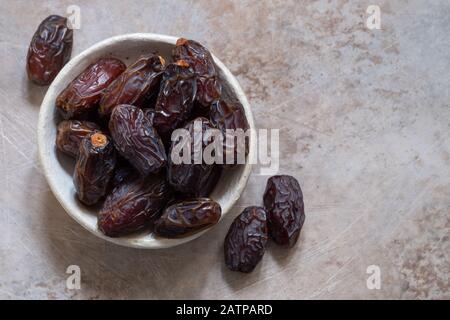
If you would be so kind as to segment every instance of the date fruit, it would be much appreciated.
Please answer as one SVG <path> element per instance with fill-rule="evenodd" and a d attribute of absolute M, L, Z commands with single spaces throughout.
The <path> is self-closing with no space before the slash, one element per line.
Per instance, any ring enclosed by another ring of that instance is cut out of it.
<path fill-rule="evenodd" d="M 193 195 L 200 193 L 202 188 L 209 182 L 213 171 L 214 164 L 209 165 L 204 162 L 203 159 L 197 159 L 198 155 L 195 151 L 197 151 L 195 147 L 196 145 L 203 149 L 209 144 L 205 134 L 206 130 L 214 129 L 208 119 L 204 118 L 197 118 L 189 123 L 184 127 L 189 134 L 190 139 L 183 139 L 186 137 L 181 137 L 177 140 L 173 142 L 169 153 L 168 162 L 168 180 L 174 189 L 180 192 Z M 178 164 L 175 163 L 172 158 L 178 153 L 183 160 L 181 153 L 184 153 L 183 149 L 188 149 L 189 147 L 191 151 L 191 156 L 189 160 Z M 195 134 L 195 130 L 198 126 L 199 135 L 201 129 L 202 139 L 200 142 L 199 136 Z"/>
<path fill-rule="evenodd" d="M 61 152 L 65 153 L 70 156 L 75 158 L 78 156 L 80 148 L 80 144 L 83 138 L 93 133 L 102 131 L 99 126 L 93 122 L 86 121 L 70 120 L 64 120 L 58 124 L 57 131 L 56 142 L 56 146 Z"/>
<path fill-rule="evenodd" d="M 209 51 L 199 43 L 195 41 L 182 38 L 179 38 L 172 53 L 174 61 L 183 60 L 187 62 L 193 69 L 197 76 L 197 88 L 196 101 L 204 108 L 209 109 L 211 103 L 220 97 L 222 88 L 219 78 L 217 68 Z"/>
<path fill-rule="evenodd" d="M 154 121 L 154 126 L 164 141 L 170 141 L 171 133 L 188 119 L 191 114 L 197 89 L 195 76 L 189 65 L 180 60 L 176 63 L 168 65 L 164 73 L 155 108 Z"/>
<path fill-rule="evenodd" d="M 138 176 L 138 174 L 135 169 L 122 158 L 123 157 L 118 156 L 116 167 L 113 178 L 111 184 L 113 188 L 118 186 L 127 180 Z"/>
<path fill-rule="evenodd" d="M 298 239 L 305 219 L 303 196 L 302 191 L 298 182 L 294 177 L 287 175 L 277 175 L 268 179 L 264 195 L 264 205 L 268 214 L 268 224 L 270 236 L 277 244 L 289 247 L 294 246 Z"/>
<path fill-rule="evenodd" d="M 90 65 L 69 84 L 58 96 L 56 100 L 56 106 L 64 119 L 68 119 L 81 116 L 91 111 L 96 108 L 105 90 L 127 67 L 120 60 L 113 58 L 102 58 Z"/>
<path fill-rule="evenodd" d="M 73 31 L 68 27 L 66 18 L 56 15 L 51 15 L 41 22 L 31 41 L 28 52 L 27 59 L 27 73 L 30 80 L 36 84 L 44 86 L 50 84 L 59 72 L 70 59 L 73 45 Z"/>
<path fill-rule="evenodd" d="M 250 128 L 246 118 L 244 108 L 239 102 L 228 99 L 221 99 L 211 104 L 210 115 L 211 123 L 221 131 L 223 138 L 223 162 L 225 165 L 230 167 L 237 164 L 245 164 L 245 158 L 248 153 L 248 137 L 244 133 Z"/>
<path fill-rule="evenodd" d="M 109 123 L 109 128 L 116 148 L 123 157 L 139 171 L 142 175 L 146 176 L 151 173 L 156 173 L 162 169 L 167 164 L 167 158 L 164 146 L 157 132 L 153 127 L 151 122 L 141 109 L 130 105 L 118 105 L 113 110 Z"/>
<path fill-rule="evenodd" d="M 104 197 L 113 176 L 116 160 L 116 156 L 114 147 L 111 140 L 105 135 L 101 133 L 95 133 L 86 137 L 81 141 L 79 153 L 76 164 L 73 179 L 78 198 L 82 202 L 87 205 L 95 205 L 100 199 Z"/>
<path fill-rule="evenodd" d="M 199 188 L 197 192 L 191 194 L 191 197 L 198 198 L 202 198 L 209 197 L 214 190 L 214 189 L 218 182 L 221 176 L 222 171 L 222 167 L 221 167 L 217 165 L 213 165 L 213 168 L 211 173 L 205 183 L 201 186 Z"/>
<path fill-rule="evenodd" d="M 148 226 L 151 221 L 158 217 L 165 205 L 171 198 L 172 191 L 162 175 L 157 175 L 145 178 L 139 177 L 134 177 L 125 181 L 114 189 L 110 195 L 108 195 L 98 216 L 98 227 L 106 236 L 115 237 L 138 231 Z"/>
<path fill-rule="evenodd" d="M 261 207 L 253 206 L 245 209 L 232 223 L 225 239 L 224 246 L 225 263 L 228 268 L 233 271 L 238 271 L 247 273 L 252 272 L 264 255 L 266 245 L 268 238 L 267 218 L 265 209 Z"/>
<path fill-rule="evenodd" d="M 127 68 L 105 91 L 100 101 L 99 113 L 103 116 L 109 117 L 114 107 L 121 104 L 128 104 L 142 108 L 144 103 L 155 93 L 159 86 L 165 62 L 163 58 L 153 54 L 142 56 L 134 63 Z"/>
<path fill-rule="evenodd" d="M 145 108 L 147 109 L 143 109 L 144 114 L 153 126 L 153 122 L 155 114 L 155 110 L 150 108 Z"/>
<path fill-rule="evenodd" d="M 201 199 L 189 200 L 171 206 L 166 208 L 162 216 L 156 221 L 154 230 L 157 235 L 167 238 L 177 238 L 186 237 L 201 231 L 214 225 L 219 221 L 221 214 L 221 208 L 218 203 L 210 199 L 204 198 L 199 198 Z"/>

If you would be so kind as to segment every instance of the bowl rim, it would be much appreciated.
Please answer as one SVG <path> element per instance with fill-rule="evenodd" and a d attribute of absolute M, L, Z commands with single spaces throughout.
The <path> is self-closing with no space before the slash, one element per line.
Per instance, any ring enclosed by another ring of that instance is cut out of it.
<path fill-rule="evenodd" d="M 162 238 L 152 239 L 130 239 L 126 237 L 111 238 L 100 232 L 97 228 L 93 229 L 90 225 L 81 219 L 78 209 L 66 202 L 58 191 L 56 175 L 52 174 L 48 159 L 51 153 L 47 154 L 45 147 L 45 134 L 48 120 L 53 118 L 55 105 L 53 101 L 59 93 L 55 88 L 59 83 L 71 70 L 75 66 L 91 55 L 105 48 L 119 43 L 125 41 L 135 41 L 162 42 L 167 44 L 174 45 L 179 37 L 165 35 L 152 33 L 133 33 L 110 37 L 95 44 L 80 53 L 69 61 L 61 70 L 48 88 L 40 107 L 38 126 L 38 146 L 39 160 L 46 179 L 53 194 L 69 216 L 70 216 L 84 228 L 96 236 L 102 239 L 120 246 L 143 249 L 160 249 L 172 247 L 186 243 L 199 237 L 219 224 L 188 237 L 176 239 L 166 239 Z M 254 161 L 256 144 L 254 134 L 255 126 L 252 111 L 244 92 L 235 77 L 229 70 L 215 55 L 211 53 L 214 60 L 217 66 L 221 71 L 225 80 L 230 86 L 234 92 L 237 98 L 243 106 L 250 129 L 252 133 L 249 144 L 249 152 L 243 172 L 239 178 L 235 195 L 227 204 L 227 206 L 222 208 L 222 214 L 220 220 L 228 213 L 240 197 L 247 184 L 252 168 Z"/>

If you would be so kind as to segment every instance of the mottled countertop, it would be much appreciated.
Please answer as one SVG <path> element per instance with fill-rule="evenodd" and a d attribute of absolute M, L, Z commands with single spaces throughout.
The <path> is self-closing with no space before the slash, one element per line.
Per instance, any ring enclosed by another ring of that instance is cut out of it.
<path fill-rule="evenodd" d="M 450 3 L 446 1 L 347 1 L 227 1 L 134 1 L 66 0 L 50 1 L 0 0 L 0 48 L 2 64 L 0 75 L 0 298 L 76 299 L 127 298 L 232 298 L 287 298 L 291 299 L 328 298 L 450 298 L 450 126 Z M 94 237 L 68 216 L 50 191 L 39 165 L 36 133 L 39 107 L 46 90 L 29 84 L 25 72 L 25 59 L 29 41 L 41 20 L 51 13 L 65 14 L 68 5 L 77 5 L 81 11 L 81 29 L 75 30 L 73 56 L 103 39 L 125 33 L 148 32 L 193 38 L 207 45 L 236 75 L 252 105 L 257 128 L 280 128 L 280 172 L 296 176 L 303 187 L 307 217 L 298 245 L 289 251 L 269 244 L 263 261 L 252 274 L 233 273 L 224 268 L 222 242 L 232 219 L 247 205 L 260 204 L 267 177 L 259 175 L 256 167 L 241 198 L 230 214 L 214 229 L 191 243 L 167 250 L 147 251 L 119 247 Z M 374 2 L 381 8 L 381 30 L 366 28 L 366 8 Z M 78 265 L 81 270 L 81 290 L 67 289 L 68 265 Z M 369 265 L 380 271 L 380 289 L 368 289 Z"/>

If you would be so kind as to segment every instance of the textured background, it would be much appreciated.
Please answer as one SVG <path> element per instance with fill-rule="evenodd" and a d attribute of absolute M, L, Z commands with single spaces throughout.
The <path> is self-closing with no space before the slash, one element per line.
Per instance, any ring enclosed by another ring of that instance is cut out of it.
<path fill-rule="evenodd" d="M 450 139 L 449 135 L 450 109 L 450 5 L 448 1 L 344 1 L 180 1 L 18 1 L 0 0 L 0 48 L 2 63 L 0 80 L 0 298 L 286 298 L 450 298 Z M 51 13 L 64 14 L 71 3 L 81 7 L 81 30 L 75 30 L 73 56 L 99 41 L 111 36 L 135 32 L 151 32 L 194 38 L 208 46 L 236 75 L 249 98 L 258 128 L 280 128 L 281 172 L 297 176 L 304 192 L 307 217 L 298 246 L 291 250 L 283 250 L 270 243 L 263 261 L 251 275 L 228 272 L 223 263 L 222 241 L 233 218 L 247 205 L 259 204 L 267 177 L 252 174 L 247 188 L 232 213 L 210 232 L 189 244 L 163 251 L 142 251 L 118 247 L 99 240 L 84 230 L 65 213 L 50 191 L 38 163 L 36 128 L 39 109 L 45 90 L 29 84 L 24 69 L 28 44 L 39 22 Z M 72 264 L 80 265 L 82 274 L 82 290 L 66 290 L 66 267 Z M 368 30 L 365 25 L 368 4 L 380 4 L 382 30 Z M 366 267 L 377 264 L 381 269 L 381 290 L 367 290 Z"/>

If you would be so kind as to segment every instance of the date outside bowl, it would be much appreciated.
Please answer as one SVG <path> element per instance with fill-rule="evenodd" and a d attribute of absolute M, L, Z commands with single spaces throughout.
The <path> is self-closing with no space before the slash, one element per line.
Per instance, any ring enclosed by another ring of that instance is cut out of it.
<path fill-rule="evenodd" d="M 138 33 L 113 37 L 97 43 L 69 61 L 54 80 L 48 90 L 41 105 L 38 126 L 38 144 L 40 161 L 46 178 L 53 193 L 62 206 L 70 216 L 86 229 L 98 237 L 110 242 L 123 246 L 146 249 L 157 249 L 171 247 L 185 243 L 199 237 L 209 229 L 185 238 L 175 239 L 167 239 L 156 236 L 148 230 L 117 238 L 112 238 L 104 235 L 97 227 L 97 214 L 99 207 L 90 208 L 80 203 L 76 198 L 72 177 L 74 166 L 74 160 L 56 150 L 55 141 L 58 123 L 61 119 L 55 110 L 55 101 L 58 94 L 82 71 L 90 64 L 101 57 L 108 56 L 118 57 L 128 65 L 136 60 L 140 55 L 155 51 L 166 59 L 166 61 L 170 61 L 171 51 L 178 38 L 170 36 L 146 33 Z M 230 210 L 239 198 L 247 183 L 251 170 L 255 146 L 255 141 L 251 135 L 249 143 L 250 148 L 246 163 L 230 170 L 224 170 L 220 179 L 210 197 L 221 205 L 222 211 L 222 219 Z M 244 108 L 250 129 L 254 130 L 255 126 L 250 106 L 244 93 L 236 79 L 223 63 L 213 55 L 214 60 L 218 67 L 221 80 L 231 89 Z"/>

